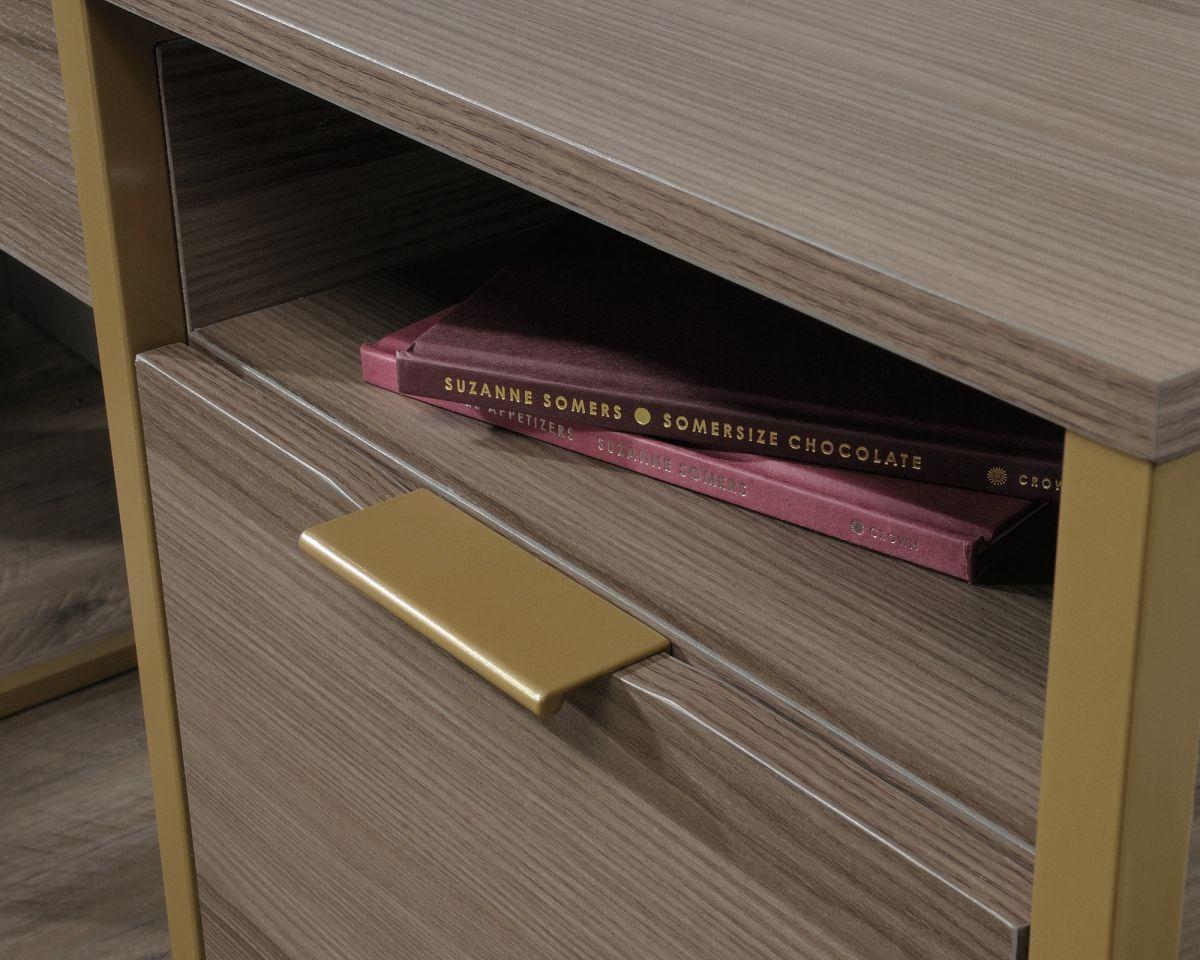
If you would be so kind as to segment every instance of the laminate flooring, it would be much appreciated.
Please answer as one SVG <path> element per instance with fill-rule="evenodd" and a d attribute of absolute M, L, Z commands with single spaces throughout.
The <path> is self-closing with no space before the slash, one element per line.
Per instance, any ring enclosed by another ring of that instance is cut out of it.
<path fill-rule="evenodd" d="M 169 954 L 145 737 L 136 672 L 131 672 L 0 720 L 0 956 L 7 960 L 157 960 Z"/>
<path fill-rule="evenodd" d="M 10 309 L 0 307 L 0 675 L 13 673 L 130 629 L 130 614 L 101 380 L 98 372 Z"/>

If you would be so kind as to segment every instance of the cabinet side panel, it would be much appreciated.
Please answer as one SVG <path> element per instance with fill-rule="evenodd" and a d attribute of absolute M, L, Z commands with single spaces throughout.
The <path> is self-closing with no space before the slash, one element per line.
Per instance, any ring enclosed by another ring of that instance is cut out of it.
<path fill-rule="evenodd" d="M 0 90 L 4 91 L 0 114 L 0 248 L 86 302 L 91 302 L 64 98 L 50 0 L 5 0 L 0 48 Z"/>
<path fill-rule="evenodd" d="M 330 287 L 374 271 L 519 233 L 561 215 L 551 204 L 449 157 L 189 40 L 164 44 L 159 51 L 159 68 L 185 298 L 192 329 Z"/>

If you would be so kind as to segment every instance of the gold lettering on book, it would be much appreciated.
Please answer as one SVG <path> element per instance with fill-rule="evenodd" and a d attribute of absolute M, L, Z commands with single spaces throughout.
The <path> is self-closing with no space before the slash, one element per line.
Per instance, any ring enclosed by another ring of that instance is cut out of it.
<path fill-rule="evenodd" d="M 891 546 L 916 552 L 920 549 L 919 542 L 909 537 L 873 525 L 868 528 L 860 519 L 852 519 L 850 526 L 851 532 L 857 536 L 863 536 L 868 530 L 871 538 L 887 544 Z"/>
<path fill-rule="evenodd" d="M 622 408 L 620 404 L 565 394 L 554 394 L 544 391 L 541 395 L 541 406 L 546 409 L 555 409 L 561 412 L 576 415 L 585 415 L 593 418 L 618 421 L 622 419 Z"/>
<path fill-rule="evenodd" d="M 685 434 L 695 437 L 722 439 L 743 442 L 754 446 L 775 447 L 780 444 L 779 432 L 748 424 L 738 424 L 712 418 L 692 416 L 664 411 L 660 420 L 661 428 L 670 432 Z"/>
<path fill-rule="evenodd" d="M 900 471 L 921 471 L 922 465 L 922 456 L 908 451 L 876 447 L 850 441 L 791 434 L 785 439 L 789 449 L 829 459 L 867 463 Z"/>
<path fill-rule="evenodd" d="M 629 464 L 635 464 L 644 468 L 644 473 L 655 472 L 669 474 L 673 473 L 673 463 L 668 455 L 619 439 L 600 437 L 596 438 L 596 449 L 604 459 L 616 459 Z"/>
<path fill-rule="evenodd" d="M 679 464 L 678 471 L 678 476 L 688 482 L 715 490 L 733 497 L 744 498 L 749 497 L 750 489 L 746 482 L 708 468 L 684 461 Z"/>
<path fill-rule="evenodd" d="M 469 405 L 475 410 L 497 420 L 507 420 L 521 426 L 531 428 L 536 432 L 545 433 L 573 443 L 575 439 L 573 428 L 569 425 L 536 415 L 514 410 L 491 407 L 483 408 L 476 405 Z"/>
<path fill-rule="evenodd" d="M 479 397 L 518 405 L 533 406 L 533 390 L 514 385 L 454 377 L 445 377 L 443 381 L 443 389 L 460 397 Z"/>
<path fill-rule="evenodd" d="M 1023 473 L 1018 476 L 1018 485 L 1048 491 L 1061 492 L 1062 484 L 1061 477 L 1049 477 Z"/>
<path fill-rule="evenodd" d="M 900 472 L 920 472 L 923 467 L 922 455 L 909 451 L 878 447 L 838 438 L 790 434 L 783 438 L 778 431 L 750 423 L 677 413 L 662 411 L 659 426 L 668 435 L 680 435 L 700 441 L 725 441 L 749 448 L 775 448 L 784 443 L 793 451 L 801 451 L 816 459 L 852 461 Z M 474 398 L 520 407 L 539 407 L 571 417 L 618 422 L 623 420 L 625 412 L 620 403 L 567 393 L 543 392 L 536 396 L 532 389 L 512 383 L 474 380 L 468 377 L 445 376 L 441 385 L 445 392 L 467 402 Z M 1023 474 L 1018 478 L 1021 486 L 1057 491 L 1061 489 L 1061 478 Z M 652 416 L 645 406 L 634 409 L 634 418 L 640 426 L 649 426 Z"/>
<path fill-rule="evenodd" d="M 621 421 L 623 414 L 621 404 L 570 394 L 555 394 L 545 391 L 537 398 L 531 388 L 501 382 L 476 380 L 467 377 L 445 376 L 442 383 L 442 391 L 468 403 L 471 397 L 516 406 L 533 407 L 539 404 L 545 410 L 553 410 L 578 417 L 584 416 L 599 420 Z"/>
<path fill-rule="evenodd" d="M 895 547 L 915 552 L 919 551 L 919 545 L 917 541 L 891 531 L 872 526 L 869 531 L 872 538 Z"/>
<path fill-rule="evenodd" d="M 789 434 L 783 441 L 789 449 L 821 458 L 847 461 L 851 460 L 897 471 L 917 472 L 923 469 L 923 456 L 910 451 L 871 446 L 833 438 Z M 747 423 L 741 423 L 668 411 L 662 413 L 659 423 L 660 428 L 670 434 L 682 435 L 700 440 L 711 439 L 733 441 L 751 446 L 776 447 L 781 444 L 781 436 L 777 431 Z"/>

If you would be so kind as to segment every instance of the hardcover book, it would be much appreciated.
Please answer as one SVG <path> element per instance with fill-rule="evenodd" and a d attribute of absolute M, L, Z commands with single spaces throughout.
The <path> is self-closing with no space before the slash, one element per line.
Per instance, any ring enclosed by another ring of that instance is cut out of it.
<path fill-rule="evenodd" d="M 444 409 L 763 514 L 968 581 L 993 576 L 1026 580 L 1045 578 L 1053 551 L 1054 509 L 1048 504 L 835 469 L 740 452 L 693 447 L 655 438 L 573 423 L 554 414 L 501 409 L 486 404 L 474 405 L 436 398 L 420 398 Z M 397 355 L 446 315 L 438 314 L 361 348 L 364 380 L 397 392 Z"/>
<path fill-rule="evenodd" d="M 426 330 L 399 357 L 396 388 L 407 394 L 565 420 L 608 429 L 1030 499 L 1057 500 L 1060 492 L 1063 431 L 1050 423 L 620 235 L 591 224 L 574 222 L 555 231 Z"/>

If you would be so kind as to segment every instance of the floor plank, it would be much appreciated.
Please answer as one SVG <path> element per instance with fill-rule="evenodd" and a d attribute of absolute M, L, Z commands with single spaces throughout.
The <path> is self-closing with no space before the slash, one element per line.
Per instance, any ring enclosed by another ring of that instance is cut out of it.
<path fill-rule="evenodd" d="M 145 739 L 136 673 L 129 673 L 0 721 L 0 955 L 9 960 L 153 960 L 169 956 Z"/>
<path fill-rule="evenodd" d="M 12 312 L 0 310 L 0 519 L 0 675 L 12 673 L 131 628 L 100 375 L 94 369 Z"/>

